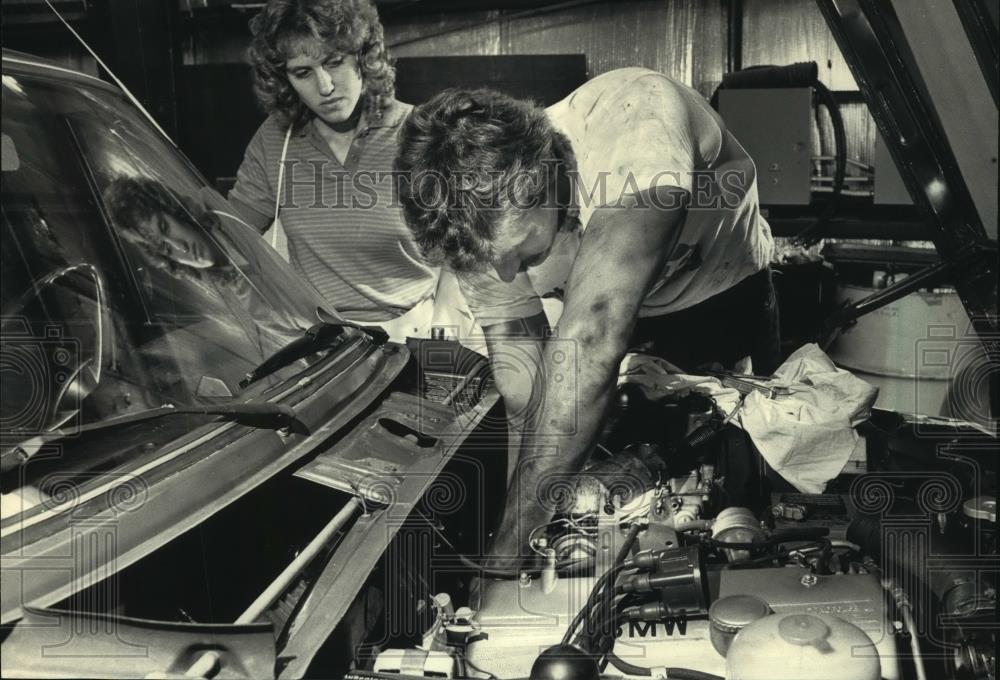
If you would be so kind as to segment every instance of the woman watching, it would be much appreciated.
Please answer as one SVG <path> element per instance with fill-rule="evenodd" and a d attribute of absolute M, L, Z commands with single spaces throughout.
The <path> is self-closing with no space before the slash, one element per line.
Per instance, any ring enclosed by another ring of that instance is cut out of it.
<path fill-rule="evenodd" d="M 396 333 L 383 323 L 393 336 L 424 335 L 430 320 L 438 271 L 424 263 L 393 197 L 392 168 L 399 124 L 413 108 L 394 99 L 395 70 L 390 62 L 377 12 L 370 0 L 270 0 L 250 24 L 253 38 L 249 54 L 254 70 L 255 92 L 268 117 L 250 141 L 229 198 L 246 221 L 263 233 L 278 220 L 286 236 L 290 263 L 346 318 L 363 323 L 395 322 Z"/>

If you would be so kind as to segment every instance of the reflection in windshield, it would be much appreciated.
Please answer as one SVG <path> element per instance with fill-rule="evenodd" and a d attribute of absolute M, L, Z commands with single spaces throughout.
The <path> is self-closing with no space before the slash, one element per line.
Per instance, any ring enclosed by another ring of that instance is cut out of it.
<path fill-rule="evenodd" d="M 203 209 L 192 212 L 190 198 L 186 208 L 181 202 L 174 200 L 164 185 L 154 180 L 119 176 L 104 190 L 104 200 L 113 221 L 118 225 L 124 238 L 144 249 L 151 260 L 160 266 L 186 276 L 196 275 L 196 270 L 207 270 L 225 263 L 227 259 L 207 236 L 195 220 L 194 215 L 199 214 L 202 224 L 219 223 L 214 215 Z"/>
<path fill-rule="evenodd" d="M 300 372 L 315 355 L 286 368 L 241 393 L 238 381 L 250 370 L 315 323 L 319 296 L 298 282 L 255 232 L 236 221 L 227 205 L 178 154 L 140 120 L 128 105 L 109 92 L 95 93 L 78 84 L 17 76 L 17 88 L 8 87 L 5 75 L 3 131 L 5 149 L 15 154 L 18 162 L 3 164 L 2 284 L 2 433 L 4 446 L 58 427 L 71 427 L 168 404 L 183 406 L 253 398 Z M 46 481 L 54 472 L 86 475 L 157 456 L 162 447 L 209 420 L 197 418 L 143 427 L 97 443 L 68 440 L 56 456 L 43 456 L 0 478 L 4 517 L 47 497 Z"/>
<path fill-rule="evenodd" d="M 202 385 L 209 381 L 216 385 L 223 383 L 225 397 L 236 392 L 232 379 L 246 373 L 242 362 L 251 357 L 265 356 L 287 342 L 299 332 L 293 320 L 282 319 L 272 308 L 261 309 L 260 295 L 226 252 L 237 252 L 220 228 L 220 217 L 192 197 L 176 197 L 159 181 L 144 177 L 117 176 L 103 189 L 103 198 L 110 218 L 121 236 L 143 282 L 142 291 L 154 316 L 159 320 L 168 320 L 175 326 L 183 326 L 195 336 L 229 336 L 228 346 L 241 348 L 232 359 L 199 367 L 199 385 L 186 385 L 198 397 L 204 397 Z M 197 300 L 197 309 L 190 308 L 190 300 Z M 190 347 L 191 354 L 198 354 L 200 347 Z M 187 363 L 198 362 L 198 357 L 192 356 Z M 228 248 L 223 248 L 215 239 L 221 239 Z"/>

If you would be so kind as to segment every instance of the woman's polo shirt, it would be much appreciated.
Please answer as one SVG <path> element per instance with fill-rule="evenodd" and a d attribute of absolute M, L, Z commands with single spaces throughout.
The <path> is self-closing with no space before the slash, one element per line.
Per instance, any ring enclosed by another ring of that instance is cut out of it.
<path fill-rule="evenodd" d="M 342 165 L 311 123 L 291 135 L 287 149 L 279 219 L 287 237 L 291 264 L 344 316 L 359 321 L 383 321 L 403 314 L 432 292 L 437 271 L 424 263 L 406 225 L 394 190 L 393 169 L 399 125 L 413 107 L 394 101 L 359 131 Z M 278 184 L 280 161 L 287 128 L 274 114 L 263 123 L 250 142 L 229 199 L 247 222 L 263 233 L 273 221 Z"/>

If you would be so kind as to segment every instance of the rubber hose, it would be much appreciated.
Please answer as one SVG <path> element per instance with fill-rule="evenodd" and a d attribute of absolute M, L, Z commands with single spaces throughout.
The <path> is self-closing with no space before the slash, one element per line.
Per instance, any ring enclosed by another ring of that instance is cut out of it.
<path fill-rule="evenodd" d="M 463 566 L 479 571 L 482 578 L 517 579 L 521 574 L 525 573 L 533 577 L 539 576 L 542 570 L 538 568 L 511 568 L 507 569 L 491 568 L 476 562 L 464 555 L 457 555 Z M 562 576 L 576 575 L 592 566 L 594 562 L 593 558 L 584 558 L 582 559 L 561 562 L 556 565 L 557 571 Z"/>
<path fill-rule="evenodd" d="M 804 527 L 803 528 L 793 529 L 777 532 L 764 541 L 754 542 L 736 542 L 722 541 L 715 539 L 706 539 L 705 542 L 709 545 L 724 549 L 751 550 L 781 543 L 796 541 L 809 541 L 823 538 L 829 535 L 829 527 Z"/>
<path fill-rule="evenodd" d="M 725 680 L 720 676 L 691 669 L 681 668 L 668 668 L 665 669 L 668 680 Z M 618 670 L 629 675 L 652 676 L 652 669 L 635 665 L 623 660 L 612 652 L 608 652 L 606 656 L 607 660 Z"/>
<path fill-rule="evenodd" d="M 780 88 L 811 87 L 818 81 L 818 65 L 814 62 L 802 62 L 784 66 L 766 65 L 750 67 L 745 69 L 724 75 L 720 84 L 711 97 L 711 104 L 713 108 L 718 109 L 718 97 L 720 89 Z"/>
<path fill-rule="evenodd" d="M 794 239 L 800 244 L 809 244 L 816 241 L 814 235 L 823 231 L 839 206 L 846 179 L 847 151 L 845 127 L 839 105 L 832 93 L 818 78 L 818 65 L 814 62 L 803 62 L 784 66 L 755 66 L 724 75 L 722 81 L 711 97 L 711 106 L 718 111 L 719 90 L 724 89 L 776 88 L 813 87 L 820 101 L 830 115 L 834 138 L 835 169 L 833 190 L 823 211 L 815 222 L 800 232 Z"/>
<path fill-rule="evenodd" d="M 823 211 L 817 221 L 803 230 L 795 237 L 796 241 L 802 244 L 810 244 L 817 240 L 813 235 L 822 232 L 836 211 L 839 205 L 846 179 L 847 152 L 846 147 L 846 132 L 839 105 L 830 90 L 822 83 L 817 80 L 813 86 L 830 116 L 834 134 L 834 142 L 835 170 L 833 191 Z"/>

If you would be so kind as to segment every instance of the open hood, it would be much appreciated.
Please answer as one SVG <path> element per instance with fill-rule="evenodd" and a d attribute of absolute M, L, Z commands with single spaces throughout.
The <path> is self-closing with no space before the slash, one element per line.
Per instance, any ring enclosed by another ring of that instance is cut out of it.
<path fill-rule="evenodd" d="M 998 133 L 997 100 L 997 3 L 980 0 L 817 0 L 820 7 L 853 74 L 913 200 L 928 222 L 943 261 L 890 295 L 880 295 L 866 304 L 886 303 L 939 276 L 954 283 L 974 327 L 991 357 L 998 352 L 997 291 L 997 155 Z"/>

